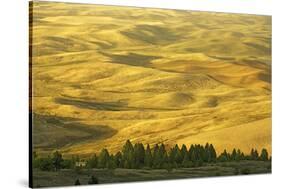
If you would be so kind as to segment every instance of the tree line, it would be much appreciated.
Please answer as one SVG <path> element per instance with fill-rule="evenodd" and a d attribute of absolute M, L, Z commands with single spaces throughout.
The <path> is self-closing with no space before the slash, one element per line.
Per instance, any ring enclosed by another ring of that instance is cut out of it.
<path fill-rule="evenodd" d="M 180 148 L 177 144 L 171 148 L 168 149 L 164 144 L 157 144 L 152 147 L 148 144 L 145 146 L 141 143 L 132 144 L 130 140 L 127 140 L 121 150 L 114 154 L 110 154 L 106 148 L 102 149 L 99 154 L 93 154 L 93 156 L 86 160 L 82 160 L 77 156 L 70 159 L 63 159 L 62 154 L 57 151 L 51 156 L 39 158 L 34 152 L 33 159 L 33 167 L 45 171 L 56 171 L 62 169 L 73 169 L 77 168 L 77 162 L 84 161 L 86 168 L 102 168 L 113 169 L 117 168 L 136 169 L 144 168 L 159 169 L 165 169 L 169 170 L 175 168 L 181 168 L 198 167 L 210 163 L 223 162 L 247 160 L 266 161 L 270 161 L 271 159 L 266 149 L 262 149 L 260 153 L 255 149 L 252 149 L 250 153 L 246 155 L 239 149 L 233 149 L 231 153 L 230 153 L 225 150 L 219 155 L 217 153 L 213 145 L 208 143 L 206 145 L 192 144 L 188 149 L 184 143 Z"/>

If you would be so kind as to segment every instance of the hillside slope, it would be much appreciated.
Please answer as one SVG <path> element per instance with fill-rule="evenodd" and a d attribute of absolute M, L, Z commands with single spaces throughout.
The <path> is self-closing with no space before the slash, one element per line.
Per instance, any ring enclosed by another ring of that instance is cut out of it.
<path fill-rule="evenodd" d="M 106 147 L 113 152 L 118 151 L 127 139 L 152 144 L 163 142 L 169 145 L 213 142 L 218 150 L 237 148 L 248 151 L 252 148 L 267 148 L 271 153 L 271 18 L 267 16 L 150 9 L 74 4 L 33 2 L 32 51 L 32 103 L 34 148 L 39 153 L 49 153 L 55 150 L 60 150 L 66 155 L 74 155 L 87 156 Z"/>

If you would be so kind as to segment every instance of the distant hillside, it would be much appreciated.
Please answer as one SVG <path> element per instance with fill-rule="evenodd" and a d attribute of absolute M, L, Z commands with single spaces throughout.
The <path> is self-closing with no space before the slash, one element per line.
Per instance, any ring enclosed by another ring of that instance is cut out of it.
<path fill-rule="evenodd" d="M 271 154 L 271 16 L 183 11 L 75 4 L 33 2 L 32 51 L 32 91 L 33 135 L 35 150 L 39 153 L 48 153 L 56 149 L 67 155 L 77 154 L 85 157 L 106 147 L 113 152 L 119 150 L 128 138 L 132 141 L 152 144 L 163 142 L 169 145 L 179 144 L 212 143 L 220 150 L 238 148 L 246 152 L 253 148 L 267 148 Z"/>

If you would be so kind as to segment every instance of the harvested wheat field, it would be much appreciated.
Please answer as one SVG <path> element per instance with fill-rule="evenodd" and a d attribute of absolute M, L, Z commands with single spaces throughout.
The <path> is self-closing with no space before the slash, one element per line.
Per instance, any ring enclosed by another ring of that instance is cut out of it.
<path fill-rule="evenodd" d="M 30 66 L 32 89 L 31 94 L 33 122 L 33 147 L 39 154 L 46 154 L 58 150 L 67 156 L 78 155 L 86 157 L 106 147 L 111 153 L 120 150 L 127 139 L 135 143 L 140 142 L 151 145 L 162 142 L 171 146 L 177 144 L 212 143 L 220 153 L 225 149 L 239 148 L 246 153 L 253 148 L 267 148 L 271 154 L 271 16 L 217 13 L 175 10 L 150 9 L 127 7 L 39 2 L 34 2 L 32 8 L 33 23 L 31 29 L 32 53 Z"/>

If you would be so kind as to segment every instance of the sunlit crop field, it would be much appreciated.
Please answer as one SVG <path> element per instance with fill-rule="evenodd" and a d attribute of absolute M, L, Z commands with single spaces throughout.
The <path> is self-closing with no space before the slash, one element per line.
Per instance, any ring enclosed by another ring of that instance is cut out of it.
<path fill-rule="evenodd" d="M 33 137 L 35 151 L 43 154 L 58 150 L 67 155 L 87 156 L 106 148 L 113 152 L 119 150 L 128 138 L 132 141 L 153 144 L 163 142 L 169 145 L 180 144 L 212 143 L 219 150 L 238 148 L 248 153 L 251 148 L 267 148 L 271 153 L 271 17 L 254 15 L 137 8 L 127 7 L 38 2 L 34 2 L 32 8 L 33 23 L 30 29 L 32 35 L 31 46 L 32 50 L 31 65 L 32 89 Z"/>

